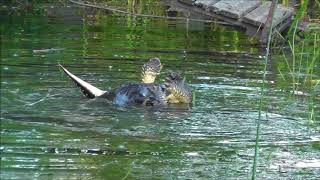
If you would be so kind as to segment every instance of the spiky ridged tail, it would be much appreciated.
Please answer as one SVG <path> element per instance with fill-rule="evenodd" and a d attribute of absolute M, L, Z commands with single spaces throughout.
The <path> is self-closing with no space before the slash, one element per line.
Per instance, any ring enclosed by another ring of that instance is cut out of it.
<path fill-rule="evenodd" d="M 70 72 L 65 68 L 61 65 L 59 63 L 59 65 L 62 69 L 67 75 L 75 84 L 76 86 L 80 88 L 82 93 L 87 97 L 91 99 L 101 96 L 107 93 L 107 91 L 100 90 L 100 89 L 84 81 L 76 76 Z"/>
<path fill-rule="evenodd" d="M 191 103 L 193 99 L 192 89 L 186 84 L 184 80 L 181 76 L 180 74 L 172 72 L 169 76 L 167 76 L 165 81 L 165 85 L 167 89 L 171 94 L 167 96 L 167 100 L 171 103 Z"/>

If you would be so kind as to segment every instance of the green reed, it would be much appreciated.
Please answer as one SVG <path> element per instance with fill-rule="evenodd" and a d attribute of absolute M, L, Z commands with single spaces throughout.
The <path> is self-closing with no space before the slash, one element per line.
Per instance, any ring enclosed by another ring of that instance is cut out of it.
<path fill-rule="evenodd" d="M 273 17 L 271 17 L 271 22 L 269 28 L 267 45 L 265 59 L 264 63 L 263 78 L 260 92 L 259 105 L 258 119 L 256 123 L 257 123 L 256 132 L 255 148 L 254 153 L 254 159 L 252 167 L 252 179 L 255 180 L 256 178 L 257 164 L 259 153 L 259 142 L 260 134 L 261 116 L 263 107 L 263 103 L 264 93 L 266 81 L 267 67 L 269 60 L 270 50 L 272 38 L 273 26 Z M 273 10 L 273 16 L 276 9 L 276 6 Z M 277 4 L 278 2 L 278 0 L 274 0 L 276 1 L 273 3 Z"/>
<path fill-rule="evenodd" d="M 282 49 L 282 58 L 286 67 L 286 71 L 285 72 L 289 72 L 290 76 L 289 77 L 284 73 L 280 70 L 280 75 L 283 79 L 292 83 L 293 92 L 297 90 L 302 82 L 304 85 L 311 81 L 314 73 L 314 69 L 319 60 L 320 48 L 318 43 L 319 39 L 319 33 L 313 33 L 301 41 L 297 41 L 298 25 L 299 21 L 303 16 L 306 11 L 308 1 L 305 1 L 296 17 L 291 26 L 288 34 L 289 40 L 287 41 L 290 52 L 289 55 Z M 252 167 L 252 180 L 256 179 L 257 171 L 257 167 L 259 152 L 259 142 L 260 134 L 261 116 L 263 108 L 263 102 L 266 80 L 267 65 L 269 61 L 271 44 L 273 31 L 271 27 L 273 22 L 271 22 L 267 44 L 267 49 L 264 63 L 263 78 L 260 94 L 259 105 L 259 111 L 256 130 L 256 135 L 254 155 L 254 159 Z M 314 105 L 312 104 L 309 108 L 310 111 L 309 122 L 312 122 L 315 118 Z M 305 78 L 303 80 L 300 76 L 301 72 L 305 74 Z M 316 86 L 320 84 L 320 82 L 316 82 Z M 281 54 L 272 54 L 276 56 Z"/>
<path fill-rule="evenodd" d="M 289 37 L 290 36 L 296 35 L 292 33 L 295 31 L 295 27 L 294 25 L 297 24 L 304 16 L 307 11 L 307 7 L 308 7 L 309 0 L 303 0 L 305 1 L 301 1 L 301 5 L 299 9 L 296 13 L 295 17 L 292 24 L 294 24 L 291 26 L 290 27 L 288 33 Z"/>
<path fill-rule="evenodd" d="M 295 93 L 296 92 L 303 88 L 308 91 L 314 89 L 315 85 L 319 80 L 314 80 L 314 70 L 319 62 L 320 46 L 319 42 L 320 36 L 320 29 L 319 25 L 315 25 L 315 27 L 310 26 L 305 29 L 304 32 L 299 32 L 298 36 L 298 25 L 306 13 L 309 1 L 307 0 L 302 3 L 290 28 L 288 34 L 288 38 L 289 52 L 282 49 L 282 58 L 280 58 L 280 61 L 284 62 L 285 66 L 281 68 L 279 65 L 278 70 L 281 77 L 285 82 L 290 82 L 292 90 L 291 92 Z M 301 38 L 301 33 L 305 37 Z M 284 72 L 289 72 L 289 74 L 285 74 Z"/>

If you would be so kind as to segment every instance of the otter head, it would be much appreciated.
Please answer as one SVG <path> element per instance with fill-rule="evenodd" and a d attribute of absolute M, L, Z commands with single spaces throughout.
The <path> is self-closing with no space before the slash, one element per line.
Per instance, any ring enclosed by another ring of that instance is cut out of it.
<path fill-rule="evenodd" d="M 159 58 L 151 58 L 147 63 L 142 66 L 141 76 L 143 84 L 144 83 L 154 83 L 156 76 L 159 75 L 162 68 L 162 66 Z"/>

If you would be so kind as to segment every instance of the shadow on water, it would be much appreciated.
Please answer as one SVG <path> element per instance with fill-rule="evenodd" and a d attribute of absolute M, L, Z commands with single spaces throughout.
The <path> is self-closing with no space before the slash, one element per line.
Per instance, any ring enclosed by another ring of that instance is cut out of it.
<path fill-rule="evenodd" d="M 126 177 L 134 179 L 148 179 L 156 177 L 165 179 L 178 178 L 204 179 L 236 177 L 242 179 L 250 178 L 254 150 L 256 121 L 258 116 L 258 104 L 263 71 L 263 55 L 255 41 L 245 36 L 241 31 L 205 23 L 190 24 L 187 31 L 185 21 L 120 16 L 115 14 L 70 7 L 44 7 L 34 8 L 33 13 L 20 14 L 11 9 L 2 7 L 1 23 L 3 22 L 2 40 L 1 61 L 1 179 L 12 179 L 25 177 L 36 178 L 79 179 L 77 178 L 116 179 Z M 258 178 L 304 178 L 319 179 L 320 170 L 319 114 L 315 113 L 316 121 L 310 121 L 309 101 L 315 102 L 314 112 L 320 112 L 319 99 L 311 99 L 303 95 L 298 97 L 290 95 L 279 86 L 279 79 L 277 58 L 268 65 L 266 103 L 263 114 Z M 58 68 L 57 64 L 62 63 L 76 75 L 102 89 L 113 88 L 125 83 L 140 81 L 140 66 L 150 57 L 159 57 L 164 65 L 163 71 L 158 80 L 159 84 L 171 70 L 182 72 L 195 92 L 195 103 L 191 108 L 175 106 L 164 108 L 123 108 L 114 106 L 100 99 L 90 100 L 83 97 L 80 92 Z M 149 6 L 160 6 L 154 13 L 160 15 L 165 13 L 166 7 L 154 2 Z"/>

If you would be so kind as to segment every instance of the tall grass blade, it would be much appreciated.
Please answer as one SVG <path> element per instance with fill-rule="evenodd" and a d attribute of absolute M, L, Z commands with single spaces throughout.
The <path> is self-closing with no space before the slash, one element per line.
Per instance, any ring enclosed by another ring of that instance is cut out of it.
<path fill-rule="evenodd" d="M 300 81 L 300 77 L 299 77 L 301 73 L 302 63 L 303 56 L 304 50 L 304 45 L 305 41 L 302 41 L 302 45 L 301 50 L 299 64 L 298 74 L 297 83 L 297 87 L 296 88 L 298 92 L 298 90 Z"/>
<path fill-rule="evenodd" d="M 261 92 L 260 90 L 259 109 L 258 118 L 256 130 L 256 137 L 255 144 L 254 159 L 252 169 L 252 180 L 255 180 L 256 178 L 257 164 L 258 159 L 259 141 L 260 132 L 261 116 L 263 103 L 262 103 L 264 95 L 265 84 L 267 71 L 267 65 L 269 60 L 270 48 L 272 35 L 273 23 L 273 17 L 271 17 L 271 22 L 270 24 L 268 38 L 266 52 L 264 64 L 264 70 L 262 83 Z M 278 0 L 274 0 L 275 5 L 276 5 L 272 12 L 273 16 L 278 3 Z"/>

